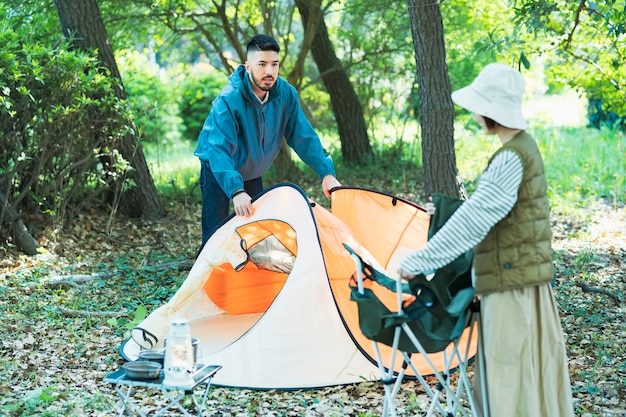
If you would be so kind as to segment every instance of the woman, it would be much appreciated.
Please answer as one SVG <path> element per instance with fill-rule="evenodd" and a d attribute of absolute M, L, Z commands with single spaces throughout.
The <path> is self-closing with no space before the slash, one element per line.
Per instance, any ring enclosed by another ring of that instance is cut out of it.
<path fill-rule="evenodd" d="M 493 417 L 574 416 L 563 334 L 550 283 L 553 278 L 550 214 L 543 162 L 535 141 L 524 129 L 528 127 L 521 110 L 525 82 L 519 72 L 504 64 L 490 64 L 483 69 L 472 84 L 453 93 L 452 98 L 456 104 L 472 112 L 476 120 L 487 134 L 498 136 L 502 145 L 491 158 L 477 185 L 476 191 L 432 238 L 424 248 L 408 255 L 400 264 L 399 275 L 407 279 L 424 271 L 431 271 L 446 265 L 468 249 L 474 248 L 473 283 L 476 292 L 481 298 L 481 317 L 483 344 L 485 356 L 485 375 L 479 376 L 486 380 L 489 415 Z"/>

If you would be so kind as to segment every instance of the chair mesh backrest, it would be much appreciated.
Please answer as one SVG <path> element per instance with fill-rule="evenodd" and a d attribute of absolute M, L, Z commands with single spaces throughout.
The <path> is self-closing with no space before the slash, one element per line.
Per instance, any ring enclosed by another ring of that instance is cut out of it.
<path fill-rule="evenodd" d="M 368 338 L 389 345 L 393 342 L 394 328 L 403 323 L 407 323 L 424 348 L 428 353 L 439 352 L 455 339 L 461 335 L 468 322 L 468 308 L 474 296 L 471 280 L 471 265 L 473 254 L 471 250 L 459 256 L 456 260 L 435 272 L 435 276 L 429 281 L 422 275 L 417 276 L 401 289 L 409 298 L 404 302 L 402 315 L 392 311 L 380 301 L 371 289 L 365 288 L 361 294 L 356 287 L 352 286 L 351 299 L 358 304 L 359 316 L 359 325 L 363 334 Z M 429 227 L 429 239 L 436 232 L 462 203 L 462 201 L 439 195 L 433 195 L 433 201 L 437 209 Z M 391 291 L 395 291 L 395 280 L 372 268 L 361 260 L 363 267 L 363 279 L 372 281 L 371 285 L 380 285 Z M 402 333 L 398 348 L 406 352 L 418 351 L 408 338 Z"/>

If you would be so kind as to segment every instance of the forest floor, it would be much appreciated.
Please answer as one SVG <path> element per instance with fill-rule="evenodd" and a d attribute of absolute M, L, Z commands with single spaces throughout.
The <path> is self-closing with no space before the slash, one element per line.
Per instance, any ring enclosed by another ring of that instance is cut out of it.
<path fill-rule="evenodd" d="M 125 329 L 143 296 L 149 312 L 167 300 L 186 276 L 187 270 L 156 270 L 149 272 L 141 266 L 193 259 L 199 239 L 200 210 L 197 204 L 167 203 L 168 216 L 157 222 L 121 219 L 110 220 L 107 213 L 82 214 L 60 230 L 42 229 L 40 240 L 47 250 L 33 257 L 24 256 L 8 244 L 0 252 L 0 373 L 0 415 L 9 417 L 26 416 L 113 416 L 119 412 L 119 400 L 110 385 L 103 382 L 103 378 L 122 364 L 118 349 L 125 338 Z M 599 204 L 566 216 L 553 214 L 554 245 L 557 277 L 554 289 L 565 335 L 576 416 L 626 416 L 626 209 Z M 382 386 L 371 381 L 353 385 L 310 390 L 284 391 L 260 391 L 213 387 L 208 398 L 206 416 L 342 416 L 360 417 L 380 415 L 382 408 Z M 399 416 L 424 415 L 424 393 L 413 381 L 403 383 L 398 395 L 397 408 Z M 51 277 L 105 272 L 121 269 L 127 272 L 65 285 L 49 285 Z M 139 402 L 151 411 L 163 400 L 155 396 L 147 396 Z"/>

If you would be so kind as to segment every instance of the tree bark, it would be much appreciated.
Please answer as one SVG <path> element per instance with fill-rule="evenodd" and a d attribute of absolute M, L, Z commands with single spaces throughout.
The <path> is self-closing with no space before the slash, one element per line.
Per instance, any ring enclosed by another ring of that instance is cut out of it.
<path fill-rule="evenodd" d="M 65 0 L 54 0 L 60 20 L 64 36 L 71 41 L 74 47 L 84 51 L 96 50 L 101 66 L 109 71 L 110 75 L 118 81 L 115 91 L 117 97 L 123 100 L 126 96 L 121 78 L 98 5 L 96 0 L 83 0 L 79 1 Z M 132 217 L 158 218 L 164 216 L 164 211 L 151 175 L 148 168 L 142 148 L 136 135 L 132 132 L 127 134 L 121 142 L 119 150 L 121 154 L 129 163 L 132 168 L 128 174 L 129 179 L 135 184 L 122 192 L 120 190 L 124 184 L 117 180 L 112 186 L 117 188 L 117 193 L 115 189 L 110 193 L 113 207 L 117 207 L 116 196 L 120 194 L 119 207 L 121 212 Z M 131 129 L 134 133 L 137 129 Z"/>
<path fill-rule="evenodd" d="M 311 27 L 315 30 L 311 45 L 311 52 L 322 77 L 324 85 L 331 98 L 332 109 L 338 128 L 343 160 L 348 163 L 361 164 L 370 160 L 373 154 L 369 138 L 361 104 L 346 71 L 342 66 L 334 51 L 324 20 L 320 1 L 295 0 L 295 2 L 300 12 L 305 29 Z"/>
<path fill-rule="evenodd" d="M 24 253 L 28 255 L 35 255 L 40 247 L 39 243 L 33 238 L 22 221 L 18 212 L 17 213 L 2 193 L 0 193 L 0 226 L 6 226 L 10 233 L 13 235 L 16 246 Z"/>
<path fill-rule="evenodd" d="M 422 135 L 423 181 L 427 197 L 434 192 L 454 197 L 460 197 L 454 143 L 454 109 L 451 97 L 451 86 L 447 67 L 443 25 L 439 3 L 431 0 L 408 0 L 408 5 L 418 78 L 418 87 L 419 119 Z"/>

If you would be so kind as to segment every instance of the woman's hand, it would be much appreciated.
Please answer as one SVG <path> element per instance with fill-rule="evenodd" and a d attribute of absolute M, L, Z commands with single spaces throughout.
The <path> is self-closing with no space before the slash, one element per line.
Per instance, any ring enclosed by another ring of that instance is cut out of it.
<path fill-rule="evenodd" d="M 434 205 L 432 196 L 429 198 L 425 208 L 428 215 L 432 217 L 435 214 L 436 208 Z"/>
<path fill-rule="evenodd" d="M 407 280 L 409 280 L 415 277 L 415 274 L 410 273 L 402 268 L 399 268 L 398 270 L 398 274 L 400 278 Z"/>

